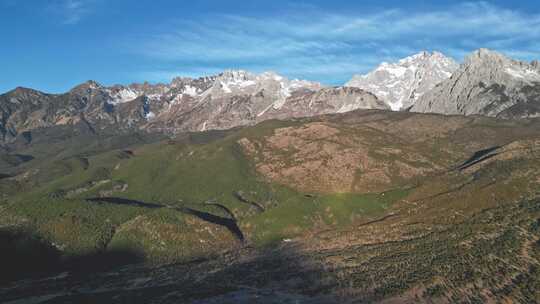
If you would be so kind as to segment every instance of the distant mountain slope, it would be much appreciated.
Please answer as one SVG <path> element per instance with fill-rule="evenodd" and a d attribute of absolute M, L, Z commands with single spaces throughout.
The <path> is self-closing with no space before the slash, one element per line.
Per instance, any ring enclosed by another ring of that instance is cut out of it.
<path fill-rule="evenodd" d="M 528 63 L 513 60 L 499 53 L 485 49 L 480 49 L 471 54 L 454 74 L 454 75 L 420 98 L 410 111 L 419 112 L 426 112 L 446 114 L 456 114 L 471 115 L 476 114 L 506 118 L 517 117 L 535 117 L 540 115 L 540 69 L 538 62 Z"/>
<path fill-rule="evenodd" d="M 422 52 L 400 60 L 396 63 L 388 63 L 384 62 L 373 71 L 365 75 L 356 75 L 345 85 L 363 89 L 374 94 L 379 98 L 385 101 L 394 110 L 399 110 L 407 108 L 414 104 L 418 98 L 430 90 L 437 84 L 450 77 L 454 71 L 458 68 L 458 64 L 452 59 L 438 52 L 429 53 L 427 52 Z"/>
<path fill-rule="evenodd" d="M 373 95 L 359 89 L 323 88 L 321 84 L 302 80 L 290 80 L 271 72 L 256 75 L 245 71 L 227 71 L 219 75 L 199 78 L 176 78 L 169 84 L 134 84 L 127 86 L 118 85 L 106 87 L 92 81 L 81 84 L 64 94 L 46 94 L 30 89 L 18 88 L 0 96 L 0 136 L 2 141 L 11 141 L 26 131 L 30 131 L 40 127 L 84 123 L 96 130 L 112 127 L 116 130 L 139 129 L 159 129 L 169 133 L 215 129 L 226 129 L 238 126 L 249 125 L 265 120 L 278 117 L 284 118 L 334 113 L 366 108 L 387 109 L 387 106 Z"/>
<path fill-rule="evenodd" d="M 168 84 L 140 84 L 104 86 L 94 81 L 88 81 L 77 86 L 65 94 L 47 94 L 32 89 L 18 88 L 0 96 L 0 143 L 12 142 L 22 136 L 24 140 L 32 140 L 32 130 L 54 126 L 84 124 L 86 129 L 96 133 L 110 128 L 116 132 L 147 130 L 171 134 L 189 131 L 220 130 L 255 124 L 270 119 L 284 119 L 345 112 L 359 109 L 406 110 L 428 113 L 495 116 L 505 118 L 537 117 L 540 112 L 540 66 L 538 62 L 526 63 L 513 60 L 493 51 L 482 49 L 473 53 L 459 68 L 453 60 L 437 52 L 430 53 L 424 52 L 403 59 L 396 63 L 384 63 L 369 74 L 356 76 L 343 87 L 325 87 L 319 83 L 296 79 L 291 80 L 272 72 L 256 74 L 240 70 L 229 70 L 218 75 L 196 78 L 175 78 Z"/>
<path fill-rule="evenodd" d="M 129 129 L 139 125 L 147 118 L 150 108 L 146 97 L 142 96 L 125 103 L 114 104 L 111 97 L 106 89 L 92 80 L 76 87 L 64 94 L 47 94 L 27 88 L 18 88 L 0 96 L 0 141 L 8 142 L 27 131 L 31 131 L 40 128 L 64 125 L 85 124 L 91 129 L 95 131 L 114 125 L 117 130 Z"/>

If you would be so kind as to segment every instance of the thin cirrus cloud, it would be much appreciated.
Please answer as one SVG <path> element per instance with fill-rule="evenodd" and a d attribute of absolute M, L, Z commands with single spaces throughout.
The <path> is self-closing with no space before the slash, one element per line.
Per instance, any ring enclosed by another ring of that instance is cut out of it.
<path fill-rule="evenodd" d="M 144 72 L 157 78 L 177 74 L 196 74 L 201 71 L 210 73 L 223 68 L 244 68 L 256 71 L 273 70 L 289 76 L 319 80 L 329 83 L 340 83 L 350 78 L 352 74 L 365 72 L 384 60 L 394 60 L 422 50 L 438 50 L 461 61 L 467 53 L 481 47 L 492 48 L 519 59 L 528 60 L 533 59 L 539 49 L 540 31 L 540 15 L 509 9 L 483 2 L 469 2 L 429 11 L 407 11 L 400 9 L 389 9 L 369 14 L 344 14 L 321 12 L 314 8 L 304 15 L 285 14 L 278 18 L 223 15 L 210 15 L 194 20 L 174 22 L 174 26 L 167 25 L 168 30 L 143 38 L 141 51 L 145 56 L 182 68 L 178 69 Z"/>
<path fill-rule="evenodd" d="M 61 23 L 68 25 L 73 25 L 78 23 L 91 13 L 93 12 L 93 8 L 95 4 L 95 0 L 59 0 L 51 2 L 49 9 L 55 16 L 60 18 Z"/>

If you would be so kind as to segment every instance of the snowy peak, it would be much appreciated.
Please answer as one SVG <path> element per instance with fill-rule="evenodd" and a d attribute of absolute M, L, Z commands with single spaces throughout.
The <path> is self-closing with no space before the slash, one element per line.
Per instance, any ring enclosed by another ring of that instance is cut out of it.
<path fill-rule="evenodd" d="M 512 78 L 517 81 L 522 81 L 527 83 L 540 82 L 540 71 L 538 68 L 538 63 L 536 62 L 529 63 L 515 60 L 495 51 L 487 49 L 478 49 L 466 58 L 463 69 L 473 69 L 486 77 L 488 76 L 492 79 L 496 79 L 502 81 L 508 77 Z"/>
<path fill-rule="evenodd" d="M 242 70 L 229 70 L 216 76 L 213 86 L 207 91 L 203 93 L 204 97 L 209 96 L 213 98 L 222 98 L 235 95 L 242 96 L 263 96 L 265 103 L 271 100 L 271 104 L 264 105 L 264 110 L 266 111 L 271 108 L 277 109 L 281 108 L 294 91 L 303 89 L 312 90 L 319 90 L 322 86 L 320 83 L 294 79 L 295 80 L 291 80 L 274 72 L 266 72 L 259 74 L 255 74 Z"/>
<path fill-rule="evenodd" d="M 259 74 L 255 74 L 242 70 L 229 70 L 217 76 L 216 83 L 217 81 L 219 87 L 226 93 L 233 93 L 234 89 L 244 89 L 245 93 L 250 94 L 257 93 L 264 88 L 268 91 L 273 91 L 277 88 L 279 88 L 278 93 L 282 93 L 286 95 L 290 94 L 292 91 L 303 88 L 314 89 L 322 88 L 320 83 L 294 79 L 295 80 L 290 80 L 274 72 L 270 72 L 270 71 Z"/>
<path fill-rule="evenodd" d="M 103 86 L 97 82 L 93 80 L 89 80 L 76 86 L 70 90 L 74 92 L 79 91 L 98 90 L 103 88 Z"/>
<path fill-rule="evenodd" d="M 513 60 L 507 57 L 500 53 L 484 48 L 482 48 L 475 51 L 468 56 L 467 56 L 465 60 L 465 64 L 480 64 L 488 62 L 504 64 L 507 64 Z"/>
<path fill-rule="evenodd" d="M 219 80 L 224 81 L 238 82 L 247 81 L 253 80 L 255 77 L 255 75 L 251 73 L 244 70 L 226 70 L 217 77 Z"/>
<path fill-rule="evenodd" d="M 538 98 L 540 94 L 540 71 L 537 64 L 519 61 L 515 60 L 495 51 L 484 49 L 479 49 L 470 54 L 454 75 L 420 98 L 410 110 L 417 112 L 427 112 L 445 114 L 481 115 L 503 117 L 507 118 L 532 117 L 540 116 L 540 106 Z"/>
<path fill-rule="evenodd" d="M 487 49 L 480 49 L 475 51 L 465 58 L 464 62 L 464 66 L 476 69 L 482 72 L 488 72 L 504 70 L 505 68 L 518 65 L 522 65 L 523 63 L 514 60 L 500 53 Z"/>
<path fill-rule="evenodd" d="M 399 110 L 410 107 L 418 98 L 441 82 L 450 77 L 454 71 L 458 68 L 458 64 L 452 59 L 439 52 L 427 52 L 425 51 L 402 59 L 395 63 L 390 63 L 384 62 L 371 72 L 364 75 L 356 75 L 345 85 L 363 89 L 374 94 L 379 98 L 383 100 L 394 110 Z"/>
<path fill-rule="evenodd" d="M 226 71 L 218 76 L 216 81 L 219 88 L 221 88 L 224 93 L 236 93 L 246 87 L 252 86 L 256 84 L 256 77 L 255 75 L 243 70 L 230 70 Z"/>

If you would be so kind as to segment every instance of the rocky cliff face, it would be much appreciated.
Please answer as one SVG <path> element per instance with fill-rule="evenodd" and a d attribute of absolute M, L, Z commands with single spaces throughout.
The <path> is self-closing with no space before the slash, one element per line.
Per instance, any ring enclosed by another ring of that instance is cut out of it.
<path fill-rule="evenodd" d="M 394 110 L 399 110 L 408 108 L 416 102 L 421 96 L 441 82 L 450 77 L 454 71 L 458 68 L 458 64 L 452 59 L 438 52 L 429 53 L 427 52 L 422 52 L 417 54 L 403 59 L 396 63 L 383 63 L 373 71 L 365 75 L 355 75 L 345 86 L 357 87 L 373 93 L 379 98 L 383 100 Z"/>
<path fill-rule="evenodd" d="M 147 129 L 172 133 L 184 131 L 202 131 L 212 129 L 226 129 L 238 126 L 254 124 L 267 119 L 306 116 L 342 112 L 364 108 L 388 109 L 387 106 L 373 95 L 359 89 L 349 88 L 324 88 L 318 83 L 300 80 L 289 80 L 277 74 L 268 72 L 257 75 L 244 71 L 227 71 L 219 75 L 195 79 L 189 78 L 174 78 L 170 84 L 134 84 L 127 86 L 118 85 L 106 87 L 92 81 L 81 84 L 64 94 L 46 94 L 31 89 L 19 88 L 0 96 L 0 109 L 2 114 L 0 122 L 1 141 L 10 141 L 22 133 L 38 128 L 58 125 L 84 123 L 96 130 L 111 127 L 119 130 L 128 129 Z"/>
<path fill-rule="evenodd" d="M 471 115 L 476 114 L 506 118 L 536 117 L 540 115 L 540 70 L 538 62 L 528 63 L 513 60 L 499 53 L 485 49 L 480 49 L 469 56 L 457 71 L 449 78 L 421 97 L 410 110 L 418 112 Z"/>
<path fill-rule="evenodd" d="M 301 117 L 306 116 L 306 113 L 313 113 L 313 115 L 318 115 L 348 112 L 359 109 L 375 109 L 390 110 L 389 106 L 384 102 L 371 93 L 358 88 L 348 87 L 335 87 L 333 88 L 324 88 L 318 91 L 304 91 L 298 92 L 289 98 L 282 108 L 278 109 L 271 109 L 269 112 L 262 116 L 263 120 L 274 118 L 279 118 L 281 119 L 293 117 Z"/>
<path fill-rule="evenodd" d="M 93 81 L 89 81 L 75 87 L 66 94 L 47 94 L 27 88 L 18 88 L 0 96 L 0 109 L 1 113 L 0 126 L 0 141 L 8 142 L 24 132 L 40 128 L 62 125 L 84 123 L 96 131 L 113 125 L 118 129 L 126 129 L 141 126 L 147 119 L 152 106 L 144 95 L 136 96 L 131 100 L 118 101 L 118 97 L 111 93 L 111 89 L 104 87 Z"/>

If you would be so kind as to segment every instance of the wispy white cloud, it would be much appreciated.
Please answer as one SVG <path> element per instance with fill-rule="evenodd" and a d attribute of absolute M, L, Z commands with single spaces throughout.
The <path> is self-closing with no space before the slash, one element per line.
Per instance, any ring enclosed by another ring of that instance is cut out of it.
<path fill-rule="evenodd" d="M 95 0 L 58 0 L 51 3 L 50 9 L 57 17 L 61 18 L 61 22 L 67 25 L 71 25 L 79 23 L 82 19 L 91 13 L 95 4 Z"/>
<path fill-rule="evenodd" d="M 383 60 L 393 60 L 423 50 L 439 50 L 460 60 L 469 52 L 480 47 L 492 48 L 522 59 L 537 57 L 539 49 L 536 41 L 540 41 L 540 16 L 497 6 L 484 2 L 471 2 L 458 4 L 430 11 L 405 11 L 401 9 L 389 9 L 369 14 L 321 12 L 314 8 L 303 14 L 285 14 L 279 17 L 252 17 L 228 15 L 209 15 L 197 20 L 186 20 L 170 22 L 159 34 L 149 35 L 140 40 L 129 42 L 140 46 L 140 52 L 154 59 L 179 67 L 189 73 L 206 70 L 211 71 L 224 67 L 258 70 L 274 70 L 296 77 L 322 79 L 331 82 L 343 81 L 354 73 L 365 72 Z M 177 68 L 167 72 L 155 72 L 160 74 L 177 72 Z"/>

